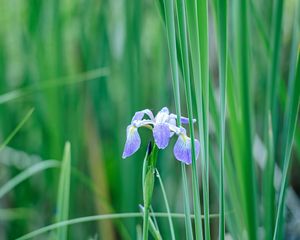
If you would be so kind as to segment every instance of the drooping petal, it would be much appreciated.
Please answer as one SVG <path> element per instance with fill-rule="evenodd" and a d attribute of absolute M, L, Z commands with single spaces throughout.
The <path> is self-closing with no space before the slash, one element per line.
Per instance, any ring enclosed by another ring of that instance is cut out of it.
<path fill-rule="evenodd" d="M 130 124 L 127 128 L 127 132 L 126 141 L 122 157 L 124 159 L 130 156 L 136 152 L 139 148 L 141 144 L 141 140 L 137 129 L 135 126 L 131 125 Z"/>
<path fill-rule="evenodd" d="M 184 134 L 179 134 L 178 140 L 176 142 L 174 146 L 174 150 L 173 151 L 176 159 L 189 165 L 190 164 L 192 163 L 192 154 L 191 143 L 191 139 Z M 196 159 L 198 158 L 200 147 L 199 141 L 196 138 L 195 141 L 195 149 Z"/>
<path fill-rule="evenodd" d="M 151 110 L 147 109 L 144 109 L 144 110 L 136 112 L 132 119 L 132 122 L 136 120 L 142 120 L 142 118 L 143 118 L 145 114 L 149 116 L 148 117 L 152 120 L 154 120 L 154 116 Z"/>
<path fill-rule="evenodd" d="M 169 142 L 171 134 L 168 124 L 164 123 L 159 123 L 161 124 L 156 124 L 153 129 L 153 135 L 155 142 L 159 149 L 163 149 L 166 148 Z"/>
<path fill-rule="evenodd" d="M 169 119 L 169 111 L 167 107 L 163 107 L 157 114 L 155 118 L 156 123 L 164 123 L 168 121 Z"/>

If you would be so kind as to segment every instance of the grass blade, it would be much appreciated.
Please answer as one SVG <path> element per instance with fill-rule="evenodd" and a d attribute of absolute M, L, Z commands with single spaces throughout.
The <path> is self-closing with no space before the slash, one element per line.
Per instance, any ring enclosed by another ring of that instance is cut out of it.
<path fill-rule="evenodd" d="M 40 235 L 50 231 L 70 225 L 94 221 L 99 221 L 113 219 L 135 218 L 142 218 L 144 214 L 142 213 L 134 212 L 130 213 L 123 213 L 109 214 L 90 216 L 82 217 L 68 220 L 52 224 L 36 230 L 18 238 L 15 240 L 23 240 L 33 238 Z M 156 213 L 150 214 L 150 216 L 160 217 L 165 218 L 166 218 L 170 215 L 167 213 L 162 212 L 158 212 Z M 171 217 L 174 218 L 184 218 L 186 214 L 178 213 L 171 213 Z M 210 214 L 210 218 L 215 218 L 219 216 L 218 214 Z M 191 219 L 192 218 L 196 217 L 193 215 L 191 215 Z"/>
<path fill-rule="evenodd" d="M 203 188 L 205 213 L 206 217 L 209 209 L 208 204 L 208 165 L 206 152 L 208 145 L 208 132 L 205 131 L 208 123 L 206 114 L 208 110 L 208 100 L 206 99 L 209 95 L 207 91 L 207 85 L 203 84 L 205 72 L 202 72 L 200 49 L 202 45 L 205 45 L 205 41 L 200 41 L 198 24 L 200 18 L 204 16 L 204 28 L 207 27 L 205 23 L 206 23 L 205 13 L 198 17 L 197 8 L 197 2 L 189 0 L 186 2 L 187 14 L 187 18 L 191 59 L 191 64 L 193 71 L 193 76 L 195 88 L 196 98 L 197 113 L 196 117 L 199 127 L 200 146 L 202 150 L 200 152 L 201 156 Z M 195 215 L 198 211 L 201 215 L 201 210 L 199 192 L 199 188 L 197 167 L 195 162 L 192 166 L 192 172 L 194 203 L 194 207 Z M 196 228 L 196 239 L 203 239 L 202 223 L 198 217 L 195 222 Z M 206 236 L 208 239 L 210 234 L 209 229 L 209 219 L 205 218 Z M 187 92 L 187 103 L 191 104 L 189 98 L 191 98 L 190 93 Z M 209 57 L 202 54 L 203 61 L 207 61 Z M 190 87 L 186 86 L 186 91 L 190 91 Z M 205 103 L 203 105 L 203 94 L 204 96 Z M 204 47 L 202 47 L 204 51 L 208 50 Z"/>
<path fill-rule="evenodd" d="M 234 148 L 240 147 L 240 154 L 236 160 L 241 162 L 238 170 L 240 174 L 242 186 L 242 192 L 244 196 L 243 201 L 245 217 L 246 231 L 249 239 L 253 240 L 257 239 L 257 200 L 256 181 L 254 163 L 252 156 L 252 134 L 253 132 L 252 127 L 251 110 L 250 79 L 251 79 L 250 75 L 249 66 L 251 65 L 249 61 L 249 51 L 250 47 L 249 43 L 248 24 L 248 1 L 236 1 L 236 22 L 237 26 L 236 33 L 236 62 L 238 90 L 240 97 L 239 107 L 241 116 L 239 117 L 241 124 L 241 128 L 235 137 L 239 140 L 239 147 L 237 144 Z"/>
<path fill-rule="evenodd" d="M 279 239 L 278 233 L 279 235 L 279 225 L 281 221 L 282 223 L 284 217 L 283 214 L 285 199 L 285 195 L 288 175 L 288 171 L 290 166 L 291 154 L 295 132 L 297 121 L 299 109 L 300 91 L 299 92 L 300 86 L 300 48 L 298 48 L 298 52 L 296 72 L 294 80 L 289 83 L 289 90 L 288 99 L 286 107 L 287 110 L 285 118 L 285 124 L 288 126 L 284 150 L 283 172 L 279 195 L 278 206 L 274 231 L 273 240 Z"/>
<path fill-rule="evenodd" d="M 156 170 L 156 175 L 159 181 L 163 195 L 164 200 L 166 207 L 166 208 L 168 215 L 168 219 L 170 228 L 171 236 L 172 240 L 175 240 L 176 239 L 175 236 L 174 228 L 172 219 L 169 206 L 167 197 L 163 183 L 159 173 L 157 169 Z"/>
<path fill-rule="evenodd" d="M 33 108 L 29 110 L 22 120 L 17 126 L 11 133 L 4 141 L 0 146 L 0 151 L 9 143 L 22 127 L 30 117 L 32 114 L 34 110 Z"/>
<path fill-rule="evenodd" d="M 45 81 L 41 83 L 38 85 L 34 85 L 14 90 L 0 95 L 0 105 L 26 96 L 40 91 L 44 91 L 48 89 L 65 86 L 69 85 L 76 84 L 87 81 L 96 79 L 100 77 L 106 76 L 110 73 L 109 72 L 107 68 L 98 68 L 100 69 L 95 69 L 90 71 L 74 75 L 74 76 L 63 77 L 55 80 Z"/>
<path fill-rule="evenodd" d="M 177 118 L 177 125 L 179 126 L 181 125 L 180 120 L 181 113 L 180 102 L 179 78 L 179 76 L 177 61 L 177 57 L 176 34 L 175 30 L 174 9 L 174 4 L 173 0 L 165 0 L 164 4 L 165 10 L 165 16 L 167 35 L 168 42 L 171 67 L 172 76 L 173 88 L 175 103 Z M 187 186 L 188 186 L 187 182 L 186 169 L 185 165 L 182 162 L 181 166 L 184 196 L 184 209 L 186 216 L 185 218 L 187 239 L 193 239 L 192 234 L 192 230 L 190 218 L 189 193 Z"/>
<path fill-rule="evenodd" d="M 225 217 L 224 213 L 225 211 L 224 188 L 224 169 L 225 147 L 225 127 L 226 105 L 226 80 L 227 72 L 226 74 L 227 66 L 227 1 L 219 0 L 218 3 L 218 29 L 219 39 L 218 43 L 219 55 L 219 75 L 220 97 L 220 118 L 221 116 L 220 125 L 220 146 L 219 150 L 220 152 L 219 159 L 220 159 L 219 195 L 220 198 L 219 203 L 220 218 L 219 223 L 219 239 L 224 239 L 225 235 Z"/>
<path fill-rule="evenodd" d="M 202 87 L 202 92 L 197 91 L 198 99 L 202 96 L 203 100 L 203 111 L 201 115 L 203 119 L 203 132 L 199 132 L 199 134 L 204 135 L 203 147 L 204 154 L 204 158 L 202 158 L 202 171 L 203 193 L 204 218 L 205 234 L 205 239 L 210 240 L 210 231 L 209 208 L 209 165 L 210 161 L 209 156 L 209 111 L 210 106 L 209 97 L 209 40 L 208 17 L 208 0 L 200 0 L 196 2 L 197 16 L 197 20 L 196 25 L 198 28 L 198 32 L 200 56 L 200 67 L 201 77 L 197 80 L 200 81 L 200 90 Z M 198 107 L 199 110 L 199 104 Z"/>
<path fill-rule="evenodd" d="M 70 187 L 71 165 L 71 146 L 69 142 L 66 142 L 64 149 L 64 153 L 62 162 L 60 175 L 58 192 L 57 207 L 57 214 L 56 221 L 58 222 L 63 221 L 68 219 L 69 213 L 69 209 Z M 67 227 L 64 227 L 57 230 L 57 238 L 62 240 L 67 239 Z"/>
<path fill-rule="evenodd" d="M 10 191 L 12 190 L 18 185 L 35 174 L 50 168 L 60 167 L 60 163 L 58 161 L 54 160 L 47 160 L 38 163 L 30 167 L 23 171 L 13 178 L 11 179 L 0 188 L 0 199 L 6 194 Z"/>

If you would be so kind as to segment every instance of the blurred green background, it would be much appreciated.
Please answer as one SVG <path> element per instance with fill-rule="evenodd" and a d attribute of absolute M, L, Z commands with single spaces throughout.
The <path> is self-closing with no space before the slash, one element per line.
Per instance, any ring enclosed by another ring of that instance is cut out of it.
<path fill-rule="evenodd" d="M 70 218 L 113 212 L 139 212 L 138 204 L 142 203 L 141 182 L 141 168 L 147 143 L 144 139 L 142 149 L 131 158 L 125 160 L 121 158 L 126 135 L 126 127 L 130 122 L 134 112 L 144 108 L 150 108 L 156 111 L 163 106 L 172 106 L 172 87 L 169 79 L 167 44 L 161 17 L 153 1 L 106 1 L 82 0 L 44 1 L 35 0 L 25 1 L 1 1 L 0 37 L 0 137 L 2 141 L 8 136 L 32 107 L 36 110 L 27 122 L 4 150 L 0 154 L 0 181 L 2 185 L 24 169 L 39 161 L 50 159 L 62 160 L 64 143 L 70 140 L 72 152 L 72 165 Z M 0 239 L 13 239 L 35 229 L 54 222 L 58 187 L 59 169 L 55 168 L 35 175 L 14 189 L 0 200 L 1 209 L 17 209 L 0 217 Z M 103 239 L 113 239 L 117 237 L 136 236 L 136 220 L 125 221 L 112 231 L 112 222 L 100 223 L 87 223 L 70 228 L 70 239 L 86 239 L 100 233 Z M 180 193 L 179 181 L 173 171 L 180 170 L 171 154 L 164 153 L 160 163 L 165 182 L 173 181 L 167 191 L 172 202 L 172 208 L 182 206 L 176 199 Z M 164 211 L 164 205 L 158 203 L 156 211 Z M 162 201 L 161 192 L 158 192 L 157 201 Z M 140 130 L 141 134 L 150 135 L 147 130 Z"/>
<path fill-rule="evenodd" d="M 31 108 L 35 108 L 33 114 L 8 145 L 0 153 L 0 185 L 4 184 L 23 170 L 38 162 L 49 159 L 62 160 L 65 141 L 71 141 L 72 168 L 69 218 L 116 212 L 139 212 L 138 205 L 142 203 L 141 178 L 142 162 L 150 134 L 146 129 L 140 130 L 142 137 L 142 148 L 132 157 L 123 161 L 121 157 L 126 135 L 126 129 L 135 111 L 148 108 L 156 112 L 166 105 L 174 112 L 174 104 L 169 65 L 168 49 L 164 25 L 156 1 L 122 0 L 53 0 L 49 1 L 31 0 L 26 1 L 0 0 L 1 11 L 0 20 L 0 141 L 4 141 Z M 13 239 L 55 221 L 59 174 L 59 168 L 52 168 L 37 174 L 22 183 L 0 199 L 0 239 Z M 264 84 L 262 80 L 266 77 L 263 61 L 267 58 L 268 32 L 270 25 L 272 1 L 253 1 L 257 16 L 251 16 L 251 37 L 259 39 L 259 44 L 252 53 L 257 65 L 252 68 L 256 81 L 250 84 L 255 85 L 255 101 L 254 105 L 258 130 L 263 108 L 259 106 L 264 94 Z M 69 228 L 69 239 L 134 239 L 142 219 L 127 219 L 129 220 L 95 222 L 79 224 Z M 172 212 L 183 212 L 180 166 L 173 156 L 171 146 L 165 151 L 161 152 L 158 166 L 166 188 Z M 292 14 L 284 14 L 282 71 L 287 77 L 289 52 L 291 43 Z M 156 188 L 154 194 L 153 205 L 156 212 L 165 211 L 161 190 Z M 217 69 L 214 42 L 211 46 L 211 79 L 215 82 Z M 184 220 L 175 220 L 175 228 L 178 239 L 184 238 Z M 216 185 L 211 184 L 211 212 L 217 212 Z M 162 235 L 169 230 L 167 219 L 158 219 Z M 296 134 L 296 154 L 292 155 L 299 160 L 300 132 L 298 127 Z M 285 13 L 292 12 L 296 1 L 286 1 Z M 299 192 L 299 180 L 292 175 L 293 184 Z M 299 172 L 299 162 L 294 161 L 293 173 Z M 45 234 L 41 239 L 52 238 Z M 255 18 L 262 20 L 259 25 Z M 210 38 L 214 39 L 213 29 Z"/>

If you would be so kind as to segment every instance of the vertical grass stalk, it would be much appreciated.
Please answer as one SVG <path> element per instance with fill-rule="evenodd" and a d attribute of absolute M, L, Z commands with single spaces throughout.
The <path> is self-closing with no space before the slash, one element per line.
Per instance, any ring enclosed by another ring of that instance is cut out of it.
<path fill-rule="evenodd" d="M 69 214 L 69 210 L 70 188 L 71 166 L 71 146 L 69 142 L 66 142 L 64 150 L 64 153 L 61 167 L 61 171 L 60 175 L 58 192 L 57 207 L 57 222 L 64 221 L 68 219 Z M 57 229 L 57 238 L 61 240 L 67 239 L 67 226 L 60 228 Z"/>
<path fill-rule="evenodd" d="M 203 121 L 203 132 L 199 132 L 199 134 L 204 135 L 204 139 L 203 143 L 204 149 L 204 158 L 201 159 L 202 165 L 202 171 L 203 193 L 204 218 L 205 234 L 205 239 L 210 240 L 210 229 L 209 206 L 209 147 L 209 41 L 208 18 L 208 0 L 200 0 L 196 2 L 196 12 L 197 20 L 196 25 L 198 29 L 197 31 L 198 35 L 198 41 L 200 53 L 200 71 L 201 77 L 197 80 L 200 81 L 200 90 L 202 87 L 202 92 L 196 93 L 203 96 L 197 97 L 203 99 L 203 110 L 200 117 L 202 117 Z"/>
<path fill-rule="evenodd" d="M 199 192 L 198 174 L 196 161 L 195 150 L 195 141 L 194 143 L 195 136 L 194 131 L 194 127 L 192 123 L 193 117 L 192 96 L 191 92 L 190 73 L 189 68 L 190 70 L 189 57 L 188 47 L 187 24 L 186 9 L 186 5 L 184 0 L 180 1 L 177 1 L 177 9 L 180 40 L 183 70 L 183 77 L 184 81 L 186 98 L 188 113 L 190 132 L 191 137 L 192 161 L 192 181 L 194 202 L 195 222 L 196 239 L 202 239 L 202 227 L 201 212 Z"/>
<path fill-rule="evenodd" d="M 282 22 L 283 4 L 284 0 L 276 0 L 274 3 L 271 31 L 271 35 L 270 62 L 268 70 L 266 102 L 265 101 L 264 132 L 264 141 L 268 149 L 267 163 L 266 167 L 264 171 L 264 175 L 263 180 L 265 188 L 264 202 L 265 216 L 265 223 L 266 239 L 270 239 L 274 230 L 274 200 L 275 196 L 274 181 L 274 176 L 275 156 L 276 156 L 275 152 L 271 152 L 271 150 L 275 150 L 277 148 L 270 148 L 271 146 L 275 146 L 277 141 L 277 135 L 276 131 L 277 127 L 276 103 L 279 77 L 280 73 L 279 63 L 280 57 L 281 30 Z M 271 141 L 269 131 L 272 131 L 272 144 Z M 269 123 L 269 112 L 270 114 L 271 123 Z"/>
<path fill-rule="evenodd" d="M 181 125 L 180 120 L 181 113 L 180 102 L 179 78 L 179 76 L 177 61 L 177 57 L 176 34 L 175 30 L 174 9 L 174 4 L 173 0 L 165 0 L 165 13 L 166 27 L 170 58 L 173 88 L 175 103 L 177 118 L 177 125 L 179 126 Z M 183 184 L 184 198 L 184 205 L 185 217 L 186 231 L 187 239 L 192 239 L 192 229 L 190 215 L 189 198 L 188 184 L 186 173 L 186 168 L 183 162 L 181 166 Z"/>
<path fill-rule="evenodd" d="M 236 47 L 237 79 L 240 96 L 240 119 L 242 127 L 238 134 L 240 138 L 239 141 L 239 145 L 234 147 L 241 147 L 239 159 L 235 159 L 241 163 L 239 170 L 242 183 L 242 193 L 244 196 L 243 201 L 244 201 L 243 205 L 245 216 L 246 232 L 249 239 L 253 240 L 257 239 L 257 200 L 256 181 L 254 163 L 252 156 L 252 134 L 251 109 L 250 80 L 251 80 L 249 68 L 250 64 L 249 59 L 249 51 L 250 47 L 249 43 L 248 24 L 248 1 L 238 1 L 234 1 L 237 5 L 237 16 Z"/>
<path fill-rule="evenodd" d="M 174 230 L 173 221 L 172 219 L 170 210 L 167 197 L 163 182 L 157 169 L 156 170 L 156 175 L 159 181 L 163 195 L 164 201 L 165 203 L 168 216 L 169 226 L 170 226 L 171 238 L 173 240 L 175 240 L 175 234 Z"/>
<path fill-rule="evenodd" d="M 298 51 L 297 63 L 296 72 L 294 80 L 289 83 L 289 91 L 287 105 L 286 104 L 287 113 L 285 119 L 285 124 L 288 126 L 287 131 L 286 140 L 284 148 L 284 156 L 282 181 L 281 181 L 277 212 L 275 225 L 273 239 L 274 240 L 280 239 L 279 232 L 279 226 L 282 221 L 284 217 L 283 212 L 285 200 L 285 195 L 288 176 L 288 172 L 290 165 L 291 157 L 291 153 L 296 127 L 299 109 L 300 97 L 300 90 L 299 92 L 300 86 L 300 47 Z"/>
<path fill-rule="evenodd" d="M 219 239 L 223 240 L 225 235 L 225 217 L 224 213 L 225 211 L 224 188 L 224 167 L 225 145 L 225 128 L 226 106 L 226 80 L 227 72 L 226 74 L 227 66 L 227 1 L 222 0 L 218 0 L 218 6 L 217 10 L 218 14 L 218 31 L 219 39 L 218 43 L 219 55 L 219 75 L 220 97 L 220 118 L 221 116 L 219 132 L 220 130 L 220 147 L 219 149 L 220 153 L 219 157 L 220 161 L 219 188 L 219 210 L 220 214 L 219 223 Z"/>

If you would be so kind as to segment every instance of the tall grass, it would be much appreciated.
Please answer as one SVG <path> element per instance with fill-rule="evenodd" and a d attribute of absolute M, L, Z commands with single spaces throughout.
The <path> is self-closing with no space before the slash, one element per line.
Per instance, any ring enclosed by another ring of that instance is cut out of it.
<path fill-rule="evenodd" d="M 148 107 L 155 112 L 165 106 L 178 115 L 197 120 L 195 124 L 189 124 L 188 136 L 200 140 L 200 156 L 196 160 L 194 140 L 192 143 L 192 165 L 187 167 L 174 159 L 171 146 L 158 154 L 157 167 L 159 172 L 149 209 L 149 235 L 156 239 L 223 239 L 227 236 L 237 239 L 279 239 L 300 238 L 294 226 L 297 221 L 292 215 L 296 208 L 290 204 L 287 188 L 295 193 L 299 202 L 298 178 L 300 153 L 299 103 L 300 85 L 299 63 L 300 21 L 300 4 L 296 1 L 273 0 L 264 2 L 256 0 L 249 1 L 195 0 L 98 1 L 94 0 L 78 1 L 8 1 L 0 0 L 2 12 L 0 19 L 0 109 L 0 239 L 25 239 L 57 236 L 61 239 L 137 239 L 144 212 L 139 212 L 139 205 L 143 203 L 142 161 L 150 135 L 148 129 L 139 129 L 142 141 L 141 149 L 129 159 L 121 160 L 127 126 L 134 112 Z M 3 151 L 9 146 L 12 151 Z"/>

